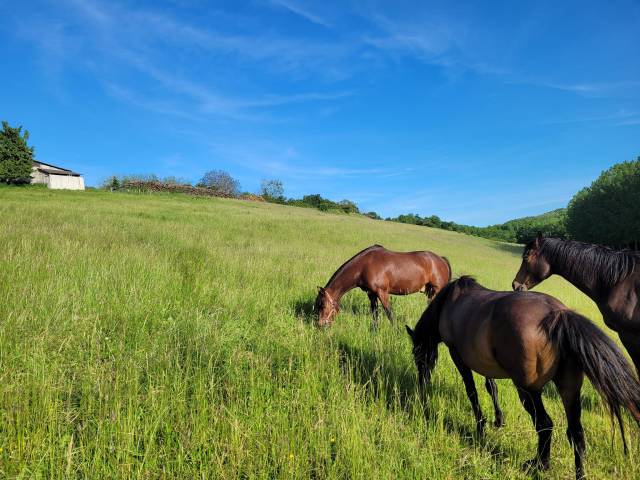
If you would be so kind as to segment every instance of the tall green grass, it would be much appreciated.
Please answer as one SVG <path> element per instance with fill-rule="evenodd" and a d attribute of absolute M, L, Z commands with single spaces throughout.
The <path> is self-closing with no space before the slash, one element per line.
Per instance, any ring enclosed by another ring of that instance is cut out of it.
<path fill-rule="evenodd" d="M 535 452 L 535 432 L 509 381 L 498 381 L 507 424 L 503 430 L 489 429 L 484 443 L 472 440 L 473 416 L 460 378 L 444 350 L 429 398 L 418 396 L 410 343 L 403 329 L 382 322 L 378 333 L 371 333 L 367 297 L 358 290 L 345 296 L 342 310 L 330 331 L 317 331 L 309 321 L 315 291 L 348 256 L 375 242 L 397 250 L 430 249 L 449 257 L 456 275 L 470 273 L 491 288 L 508 289 L 519 264 L 519 247 L 443 231 L 331 214 L 305 209 L 219 199 L 0 188 L 0 478 L 441 478 L 528 478 L 518 467 Z M 594 390 L 588 384 L 583 390 L 584 421 L 588 446 L 587 470 L 592 478 L 640 478 L 636 433 L 632 426 L 632 452 L 627 459 Z M 556 425 L 549 478 L 572 478 L 574 457 L 565 437 L 566 422 L 558 396 L 550 388 L 544 400 Z M 552 279 L 540 287 L 600 323 L 599 313 L 588 299 L 561 279 Z M 393 308 L 400 323 L 415 324 L 425 306 L 424 295 L 393 298 Z M 483 409 L 492 418 L 490 398 L 477 378 Z"/>

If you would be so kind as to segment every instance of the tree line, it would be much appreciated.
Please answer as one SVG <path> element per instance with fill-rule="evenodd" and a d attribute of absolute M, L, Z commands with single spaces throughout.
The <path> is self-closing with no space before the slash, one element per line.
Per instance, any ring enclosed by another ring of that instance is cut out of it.
<path fill-rule="evenodd" d="M 500 224 L 481 227 L 466 225 L 440 219 L 437 215 L 422 217 L 416 214 L 406 214 L 391 218 L 385 220 L 449 230 L 490 239 L 515 243 L 525 243 L 532 238 L 539 232 L 544 232 L 548 235 L 560 238 L 567 238 L 568 234 L 565 225 L 565 209 L 558 209 L 538 216 L 533 216 L 516 219 Z"/>
<path fill-rule="evenodd" d="M 315 208 L 322 211 L 329 212 L 352 214 L 362 214 L 372 218 L 381 219 L 375 212 L 361 213 L 354 201 L 346 199 L 337 202 L 323 197 L 319 194 L 306 195 L 301 198 L 285 198 L 283 183 L 277 179 L 262 179 L 260 190 L 256 193 L 248 192 L 242 192 L 240 182 L 224 170 L 212 170 L 205 173 L 194 186 L 188 180 L 173 176 L 161 178 L 154 174 L 109 176 L 101 185 L 102 189 L 113 191 L 137 191 L 144 190 L 161 192 L 201 194 L 197 189 L 203 189 L 209 191 L 212 196 L 218 196 L 230 198 L 245 198 L 258 199 L 278 204 L 310 208 Z"/>
<path fill-rule="evenodd" d="M 619 163 L 606 170 L 589 186 L 576 193 L 566 209 L 559 209 L 536 216 L 520 218 L 496 225 L 477 227 L 444 220 L 435 215 L 422 217 L 415 213 L 404 214 L 384 220 L 450 230 L 497 240 L 519 243 L 525 243 L 539 232 L 559 238 L 569 238 L 621 248 L 632 248 L 637 250 L 640 242 L 640 156 L 636 160 Z M 150 187 L 154 191 L 193 192 L 201 188 L 214 195 L 237 198 L 257 195 L 247 192 L 241 193 L 240 182 L 223 170 L 210 170 L 194 186 L 187 180 L 175 177 L 160 178 L 154 175 L 111 176 L 100 187 L 113 191 L 127 189 L 127 185 L 136 184 L 138 188 Z M 29 183 L 34 159 L 34 147 L 28 145 L 29 133 L 21 127 L 12 127 L 4 120 L 0 134 L 0 183 L 14 184 Z M 361 212 L 355 202 L 347 199 L 336 202 L 316 194 L 306 195 L 299 199 L 285 197 L 283 183 L 277 179 L 264 179 L 257 196 L 266 201 L 279 204 L 313 208 L 323 211 L 365 215 L 373 219 L 382 219 L 376 212 Z"/>

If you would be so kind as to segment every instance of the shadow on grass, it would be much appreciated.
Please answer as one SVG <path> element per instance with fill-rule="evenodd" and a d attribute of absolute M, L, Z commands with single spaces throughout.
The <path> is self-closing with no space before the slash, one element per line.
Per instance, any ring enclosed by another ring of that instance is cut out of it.
<path fill-rule="evenodd" d="M 296 316 L 302 318 L 305 322 L 310 324 L 314 322 L 314 317 L 318 316 L 315 310 L 315 298 L 310 298 L 304 299 L 298 299 L 294 302 L 293 306 Z M 356 316 L 363 316 L 370 320 L 371 320 L 371 314 L 368 306 L 354 302 L 345 302 L 341 307 L 338 316 L 343 313 L 350 314 Z M 381 312 L 381 317 L 384 316 L 384 312 Z"/>
<path fill-rule="evenodd" d="M 341 303 L 340 310 L 334 320 L 338 319 L 341 314 L 349 314 L 355 316 L 362 317 L 365 321 L 373 322 L 373 318 L 368 301 L 365 303 L 348 299 Z M 313 324 L 317 318 L 317 313 L 315 309 L 315 297 L 311 298 L 299 298 L 293 303 L 293 307 L 296 317 L 301 318 L 306 324 Z M 394 320 L 392 325 L 404 331 L 403 327 L 405 320 L 399 318 L 394 311 Z M 384 310 L 380 304 L 378 304 L 378 315 L 379 313 L 378 326 L 382 321 L 389 321 Z"/>
<path fill-rule="evenodd" d="M 301 318 L 305 323 L 310 324 L 314 324 L 314 318 L 316 315 L 315 308 L 315 299 L 297 299 L 293 305 L 296 316 Z"/>
<path fill-rule="evenodd" d="M 401 369 L 394 363 L 390 364 L 381 364 L 373 352 L 363 350 L 341 341 L 338 346 L 340 353 L 341 368 L 345 374 L 367 388 L 376 400 L 384 399 L 388 409 L 392 409 L 398 406 L 411 416 L 414 407 L 416 394 L 421 396 L 422 414 L 425 422 L 435 421 L 437 417 L 442 416 L 443 426 L 448 433 L 456 435 L 468 446 L 472 448 L 479 447 L 498 458 L 505 458 L 509 455 L 498 445 L 494 442 L 486 442 L 486 437 L 478 439 L 470 403 L 468 419 L 460 421 L 454 416 L 449 415 L 432 407 L 434 403 L 429 401 L 430 397 L 437 395 L 460 401 L 461 394 L 466 402 L 466 396 L 462 380 L 458 388 L 442 383 L 430 385 L 420 394 L 415 372 Z M 493 414 L 487 418 L 487 429 L 493 428 Z"/>
<path fill-rule="evenodd" d="M 368 389 L 376 399 L 384 398 L 388 408 L 393 408 L 396 401 L 407 413 L 411 408 L 411 400 L 417 389 L 417 385 L 414 374 L 400 369 L 394 364 L 390 365 L 380 364 L 373 352 L 363 350 L 341 341 L 338 346 L 340 357 L 341 368 L 343 372 Z"/>
<path fill-rule="evenodd" d="M 348 313 L 354 315 L 360 316 L 361 315 L 365 315 L 370 318 L 371 314 L 369 305 L 357 302 L 349 301 L 341 305 L 341 312 Z"/>
<path fill-rule="evenodd" d="M 582 409 L 589 411 L 597 411 L 599 407 L 599 399 L 597 395 L 589 395 L 585 393 L 584 384 L 583 389 L 580 396 L 581 400 L 581 405 Z M 550 381 L 544 388 L 543 393 L 545 397 L 553 399 L 559 402 L 562 402 L 562 399 L 559 393 L 557 388 Z M 601 405 L 604 407 L 604 404 Z"/>
<path fill-rule="evenodd" d="M 492 248 L 505 252 L 514 254 L 520 256 L 522 255 L 524 247 L 523 245 L 498 242 L 493 242 L 491 245 Z"/>

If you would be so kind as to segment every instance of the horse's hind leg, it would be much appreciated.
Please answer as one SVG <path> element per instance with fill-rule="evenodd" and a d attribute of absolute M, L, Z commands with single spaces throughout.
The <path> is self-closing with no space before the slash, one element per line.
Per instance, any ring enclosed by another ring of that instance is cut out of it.
<path fill-rule="evenodd" d="M 504 415 L 502 411 L 498 402 L 498 394 L 497 385 L 494 379 L 486 378 L 485 381 L 485 387 L 492 399 L 495 415 L 495 421 L 494 423 L 495 427 L 500 428 L 504 426 Z"/>
<path fill-rule="evenodd" d="M 467 366 L 466 366 L 456 350 L 450 347 L 450 354 L 457 368 L 463 379 L 467 395 L 471 403 L 476 421 L 476 432 L 479 439 L 483 436 L 486 420 L 483 414 L 479 403 L 478 396 L 471 369 Z"/>
<path fill-rule="evenodd" d="M 370 301 L 370 306 L 371 312 L 373 319 L 372 329 L 377 331 L 379 317 L 378 304 L 378 296 L 372 292 L 368 292 L 368 297 Z"/>
<path fill-rule="evenodd" d="M 534 467 L 544 470 L 548 469 L 549 465 L 550 450 L 553 424 L 543 405 L 540 391 L 526 389 L 518 387 L 518 393 L 522 404 L 533 420 L 538 437 L 537 457 L 522 465 L 527 469 Z"/>
<path fill-rule="evenodd" d="M 584 375 L 582 371 L 577 364 L 572 362 L 563 365 L 556 375 L 554 381 L 561 396 L 568 422 L 567 435 L 569 442 L 573 448 L 574 453 L 576 476 L 577 480 L 585 478 L 583 466 L 583 461 L 585 450 L 585 442 L 583 429 L 581 423 L 581 412 L 580 393 Z"/>

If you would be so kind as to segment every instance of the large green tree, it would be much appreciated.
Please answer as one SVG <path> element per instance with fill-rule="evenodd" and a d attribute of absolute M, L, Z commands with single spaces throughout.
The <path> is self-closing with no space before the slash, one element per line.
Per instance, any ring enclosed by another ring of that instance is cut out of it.
<path fill-rule="evenodd" d="M 571 237 L 579 240 L 608 245 L 614 247 L 629 247 L 637 249 L 640 244 L 640 181 L 640 157 L 634 161 L 626 161 L 615 165 L 601 174 L 591 185 L 579 191 L 570 202 L 567 211 L 567 230 Z"/>
<path fill-rule="evenodd" d="M 0 181 L 8 183 L 22 183 L 29 182 L 32 168 L 34 149 L 27 145 L 29 134 L 26 130 L 22 133 L 22 127 L 15 128 L 10 126 L 7 121 L 3 121 L 0 133 Z"/>

